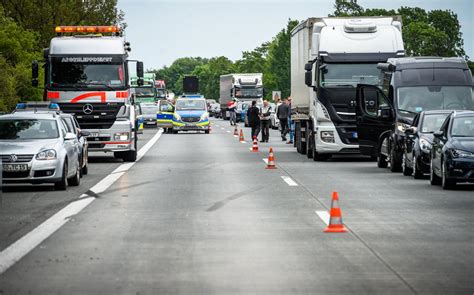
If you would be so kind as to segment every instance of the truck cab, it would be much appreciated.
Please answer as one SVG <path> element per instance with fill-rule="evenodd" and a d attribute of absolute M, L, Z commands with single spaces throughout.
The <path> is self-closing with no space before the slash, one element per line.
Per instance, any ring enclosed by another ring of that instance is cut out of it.
<path fill-rule="evenodd" d="M 390 171 L 397 172 L 402 171 L 402 160 L 405 131 L 411 126 L 416 115 L 422 111 L 443 110 L 474 110 L 474 99 L 472 87 L 472 75 L 466 62 L 462 58 L 422 57 L 409 57 L 405 58 L 393 58 L 384 63 L 379 63 L 378 67 L 380 71 L 380 85 L 361 84 L 357 86 L 356 103 L 357 129 L 361 154 L 377 158 L 378 167 L 385 168 L 390 163 Z"/>
<path fill-rule="evenodd" d="M 57 103 L 63 112 L 74 114 L 82 129 L 86 130 L 91 134 L 88 138 L 90 151 L 112 152 L 116 158 L 121 158 L 126 161 L 135 161 L 137 154 L 137 126 L 135 110 L 130 88 L 128 51 L 130 51 L 130 44 L 124 40 L 118 27 L 114 26 L 59 26 L 55 29 L 57 36 L 50 41 L 50 47 L 44 50 L 45 87 L 44 100 Z M 38 62 L 34 61 L 32 68 L 32 82 L 34 86 L 38 86 Z M 137 62 L 137 72 L 140 82 L 143 76 L 143 66 L 142 62 Z"/>
<path fill-rule="evenodd" d="M 221 109 L 222 117 L 224 120 L 228 120 L 230 116 L 227 104 L 231 101 L 235 100 L 238 104 L 249 103 L 254 100 L 259 104 L 263 104 L 264 91 L 263 84 L 263 74 L 259 73 L 240 73 L 236 74 L 220 75 L 220 97 L 219 101 Z"/>

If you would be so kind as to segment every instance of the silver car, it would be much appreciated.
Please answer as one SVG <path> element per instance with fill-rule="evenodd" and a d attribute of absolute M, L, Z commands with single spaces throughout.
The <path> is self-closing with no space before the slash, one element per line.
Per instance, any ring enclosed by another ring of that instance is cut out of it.
<path fill-rule="evenodd" d="M 80 184 L 80 157 L 79 144 L 76 134 L 67 132 L 67 127 L 59 115 L 54 113 L 24 112 L 0 116 L 0 155 L 2 162 L 2 174 L 4 183 L 53 183 L 56 190 L 65 190 L 68 185 L 76 186 Z"/>

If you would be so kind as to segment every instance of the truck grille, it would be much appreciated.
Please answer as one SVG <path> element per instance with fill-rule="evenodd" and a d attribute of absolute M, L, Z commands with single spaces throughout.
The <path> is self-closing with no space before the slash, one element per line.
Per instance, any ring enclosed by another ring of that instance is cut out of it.
<path fill-rule="evenodd" d="M 11 156 L 12 155 L 0 155 L 0 159 L 1 158 L 3 163 L 26 163 L 31 161 L 34 155 L 30 155 L 29 154 L 25 155 L 15 155 L 17 159 L 15 160 L 17 161 L 12 161 Z"/>
<path fill-rule="evenodd" d="M 123 104 L 115 103 L 60 103 L 60 107 L 63 112 L 75 114 L 81 128 L 86 129 L 109 129 L 115 122 L 118 113 L 120 109 Z M 84 105 L 91 105 L 93 108 L 92 112 L 88 114 L 84 112 Z"/>
<path fill-rule="evenodd" d="M 191 123 L 195 123 L 200 121 L 200 118 L 198 117 L 183 117 L 182 120 L 184 122 Z"/>
<path fill-rule="evenodd" d="M 354 126 L 336 126 L 336 129 L 342 142 L 346 144 L 358 144 L 358 138 L 353 136 L 356 134 L 357 130 L 358 129 Z"/>

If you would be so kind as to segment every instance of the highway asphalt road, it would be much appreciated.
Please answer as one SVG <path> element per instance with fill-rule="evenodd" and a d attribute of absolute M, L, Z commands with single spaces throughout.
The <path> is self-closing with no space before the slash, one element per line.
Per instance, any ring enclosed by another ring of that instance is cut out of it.
<path fill-rule="evenodd" d="M 92 175 L 85 177 L 82 186 L 60 193 L 48 190 L 7 188 L 0 211 L 1 261 L 16 261 L 0 277 L 0 294 L 276 294 L 474 294 L 474 186 L 466 185 L 449 192 L 433 186 L 426 180 L 417 180 L 377 168 L 375 163 L 365 159 L 341 157 L 325 162 L 313 162 L 283 143 L 273 131 L 270 143 L 260 144 L 260 153 L 251 153 L 251 143 L 238 143 L 228 122 L 214 121 L 212 134 L 163 134 L 137 164 L 127 166 L 115 161 L 93 163 Z M 89 202 L 72 214 L 64 214 L 66 222 L 19 261 L 14 260 L 34 239 L 19 239 L 29 232 L 48 233 L 48 227 L 37 227 L 41 222 L 59 218 L 55 213 L 68 204 L 80 203 L 85 200 Z M 344 220 L 350 232 L 339 234 L 323 233 L 333 191 L 338 191 Z M 278 170 L 266 170 L 263 158 L 267 158 L 269 146 L 274 147 Z M 156 131 L 146 130 L 143 142 L 151 138 L 157 139 Z M 109 174 L 115 181 L 96 183 Z"/>

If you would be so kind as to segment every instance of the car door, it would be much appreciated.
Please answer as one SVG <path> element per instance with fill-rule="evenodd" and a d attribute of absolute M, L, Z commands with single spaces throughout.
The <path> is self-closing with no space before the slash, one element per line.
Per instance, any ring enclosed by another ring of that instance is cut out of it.
<path fill-rule="evenodd" d="M 159 106 L 157 116 L 157 127 L 168 128 L 172 127 L 173 114 L 174 108 L 172 104 L 168 101 L 164 100 L 160 100 L 162 101 L 159 101 Z"/>
<path fill-rule="evenodd" d="M 421 122 L 421 115 L 417 114 L 414 119 L 411 127 L 410 127 L 413 132 L 411 133 L 407 133 L 405 137 L 404 143 L 406 156 L 409 162 L 411 162 L 413 158 L 415 151 L 415 145 L 418 140 L 419 140 L 418 136 L 420 125 L 419 127 L 419 122 Z"/>
<path fill-rule="evenodd" d="M 77 161 L 77 154 L 75 151 L 76 147 L 74 145 L 74 141 L 72 140 L 67 140 L 65 139 L 66 135 L 69 131 L 67 124 L 64 120 L 65 119 L 60 119 L 59 122 L 60 122 L 60 126 L 61 132 L 63 136 L 63 147 L 65 150 L 67 157 L 67 168 L 68 166 L 67 176 L 72 174 L 77 168 L 75 164 L 75 161 Z"/>
<path fill-rule="evenodd" d="M 372 156 L 377 156 L 378 154 L 380 143 L 380 139 L 383 133 L 389 131 L 393 128 L 394 114 L 394 110 L 389 100 L 379 87 L 371 85 L 360 84 L 357 86 L 356 97 L 356 104 L 357 128 L 359 143 L 359 147 L 362 154 Z"/>
<path fill-rule="evenodd" d="M 444 146 L 447 141 L 448 135 L 449 125 L 451 120 L 451 116 L 448 116 L 448 117 L 443 124 L 440 129 L 443 133 L 443 135 L 439 137 L 438 136 L 434 136 L 432 146 L 432 160 L 433 170 L 439 173 L 440 175 L 441 167 L 441 160 Z"/>

